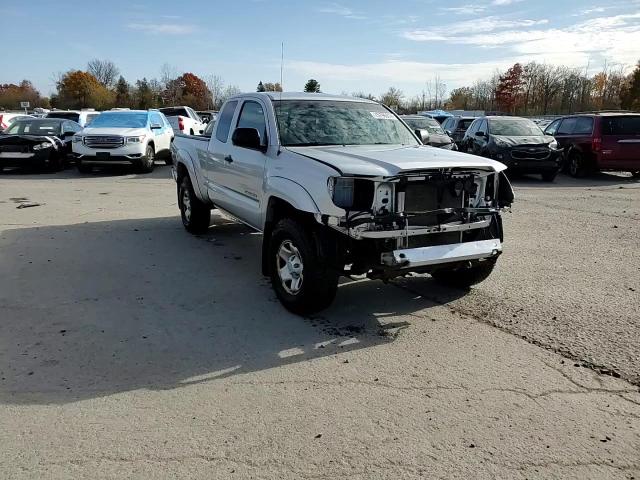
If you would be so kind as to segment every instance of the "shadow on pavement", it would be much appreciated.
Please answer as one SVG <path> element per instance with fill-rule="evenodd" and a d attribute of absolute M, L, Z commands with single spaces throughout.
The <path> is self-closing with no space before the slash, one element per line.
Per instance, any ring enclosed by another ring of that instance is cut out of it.
<path fill-rule="evenodd" d="M 563 174 L 559 174 L 556 178 L 554 182 L 545 182 L 537 175 L 521 175 L 510 178 L 511 183 L 516 187 L 537 188 L 545 188 L 549 189 L 558 188 L 576 188 L 617 186 L 626 185 L 640 185 L 640 179 L 634 179 L 628 172 L 599 172 L 583 178 L 574 178 L 568 175 Z"/>
<path fill-rule="evenodd" d="M 98 178 L 126 176 L 130 176 L 136 178 L 163 179 L 171 178 L 170 165 L 166 165 L 162 160 L 157 161 L 153 172 L 144 174 L 135 173 L 133 167 L 118 165 L 101 167 L 97 167 L 90 173 L 79 173 L 74 164 L 69 166 L 65 170 L 58 172 L 35 171 L 27 169 L 8 169 L 0 172 L 0 179 L 21 180 L 66 180 L 76 178 L 88 178 L 93 177 Z"/>
<path fill-rule="evenodd" d="M 208 234 L 197 238 L 185 233 L 178 218 L 169 217 L 7 230 L 0 233 L 0 263 L 4 269 L 0 281 L 0 402 L 11 404 L 59 404 L 144 388 L 154 390 L 167 389 L 270 368 L 391 342 L 395 331 L 407 324 L 396 318 L 434 305 L 416 295 L 372 280 L 342 283 L 334 306 L 316 317 L 302 318 L 289 314 L 279 304 L 267 279 L 260 274 L 260 235 L 218 216 Z M 458 296 L 464 293 L 452 291 L 449 295 Z"/>

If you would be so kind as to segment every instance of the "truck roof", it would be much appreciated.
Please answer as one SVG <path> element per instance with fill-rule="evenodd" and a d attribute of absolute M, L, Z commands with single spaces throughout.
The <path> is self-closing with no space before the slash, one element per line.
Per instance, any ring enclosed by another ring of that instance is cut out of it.
<path fill-rule="evenodd" d="M 258 92 L 254 93 L 246 93 L 237 95 L 238 98 L 250 96 L 265 96 L 272 100 L 309 100 L 332 101 L 345 101 L 367 103 L 377 103 L 370 100 L 361 98 L 345 96 L 325 94 L 321 93 L 288 92 L 287 92 Z"/>

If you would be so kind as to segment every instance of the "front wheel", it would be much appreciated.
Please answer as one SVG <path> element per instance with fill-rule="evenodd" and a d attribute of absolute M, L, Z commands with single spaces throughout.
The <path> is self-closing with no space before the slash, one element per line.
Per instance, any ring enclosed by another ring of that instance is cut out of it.
<path fill-rule="evenodd" d="M 76 167 L 79 172 L 84 174 L 91 173 L 93 168 L 89 165 L 85 164 L 82 160 L 78 159 Z"/>
<path fill-rule="evenodd" d="M 155 164 L 155 151 L 153 145 L 148 145 L 145 152 L 145 156 L 141 159 L 137 166 L 138 172 L 143 173 L 150 173 L 154 170 Z"/>
<path fill-rule="evenodd" d="M 333 301 L 336 295 L 339 276 L 337 271 L 333 269 L 323 260 L 319 238 L 314 233 L 297 221 L 290 219 L 282 219 L 276 225 L 269 239 L 263 239 L 270 242 L 267 251 L 271 281 L 278 298 L 285 308 L 294 313 L 301 315 L 312 314 L 327 308 Z"/>
<path fill-rule="evenodd" d="M 487 260 L 469 268 L 449 269 L 444 268 L 431 273 L 431 276 L 437 281 L 446 285 L 462 289 L 467 289 L 474 285 L 480 283 L 489 277 L 493 270 L 496 264 L 496 259 L 492 260 Z"/>
<path fill-rule="evenodd" d="M 558 174 L 558 170 L 551 170 L 553 171 L 549 171 L 542 173 L 542 180 L 546 182 L 553 182 Z"/>
<path fill-rule="evenodd" d="M 201 234 L 206 232 L 210 226 L 211 209 L 197 197 L 190 179 L 187 174 L 182 180 L 178 188 L 178 203 L 180 210 L 183 225 L 187 231 L 193 234 Z"/>

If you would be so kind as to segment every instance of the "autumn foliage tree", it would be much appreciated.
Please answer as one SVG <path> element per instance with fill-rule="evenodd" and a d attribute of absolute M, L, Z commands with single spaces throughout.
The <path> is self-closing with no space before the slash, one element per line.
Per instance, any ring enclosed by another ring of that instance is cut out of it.
<path fill-rule="evenodd" d="M 626 84 L 622 87 L 621 98 L 621 106 L 626 109 L 633 110 L 640 110 L 640 62 L 638 62 L 637 66 L 630 76 Z"/>
<path fill-rule="evenodd" d="M 47 108 L 49 105 L 49 99 L 41 97 L 39 92 L 34 87 L 31 82 L 27 80 L 23 80 L 18 85 L 14 84 L 0 84 L 0 107 L 7 109 L 16 109 L 20 108 L 20 103 L 25 101 L 30 103 L 30 107 L 43 107 Z"/>
<path fill-rule="evenodd" d="M 521 96 L 523 92 L 524 83 L 523 74 L 523 68 L 521 64 L 516 63 L 504 74 L 499 77 L 499 81 L 495 91 L 495 96 L 499 109 L 505 112 L 514 113 L 521 102 Z"/>
<path fill-rule="evenodd" d="M 77 109 L 86 108 L 105 109 L 110 108 L 114 102 L 114 93 L 108 89 L 97 80 L 95 76 L 87 72 L 78 70 L 74 71 L 70 71 L 63 75 L 57 83 L 57 94 L 52 100 L 53 105 L 60 108 Z"/>

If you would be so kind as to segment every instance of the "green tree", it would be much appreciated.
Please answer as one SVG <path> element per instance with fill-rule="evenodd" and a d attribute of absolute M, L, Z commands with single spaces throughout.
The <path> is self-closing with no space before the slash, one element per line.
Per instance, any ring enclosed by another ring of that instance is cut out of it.
<path fill-rule="evenodd" d="M 143 80 L 137 80 L 136 85 L 136 90 L 135 101 L 137 108 L 145 110 L 151 108 L 157 107 L 157 99 L 146 78 L 141 79 Z"/>
<path fill-rule="evenodd" d="M 115 93 L 116 91 L 115 104 L 118 107 L 131 107 L 131 97 L 130 86 L 123 76 L 120 76 L 116 84 Z"/>
<path fill-rule="evenodd" d="M 621 104 L 622 108 L 632 110 L 640 110 L 640 60 L 635 69 L 628 78 L 626 83 L 621 92 Z"/>
<path fill-rule="evenodd" d="M 309 79 L 306 83 L 304 87 L 304 91 L 310 93 L 320 93 L 320 84 L 314 79 Z"/>
<path fill-rule="evenodd" d="M 257 87 L 257 92 L 265 92 L 266 90 L 262 82 L 263 81 L 260 81 Z"/>

